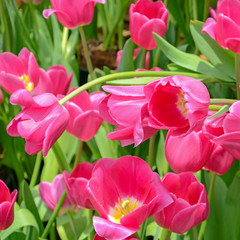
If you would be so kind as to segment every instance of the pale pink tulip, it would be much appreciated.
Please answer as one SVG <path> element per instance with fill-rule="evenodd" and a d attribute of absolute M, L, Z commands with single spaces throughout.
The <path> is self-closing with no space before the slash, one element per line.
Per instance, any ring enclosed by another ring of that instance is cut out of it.
<path fill-rule="evenodd" d="M 107 158 L 99 160 L 94 167 L 92 176 L 87 186 L 87 192 L 94 207 L 101 217 L 93 216 L 93 223 L 96 233 L 100 236 L 109 240 L 118 239 L 124 239 L 132 235 L 139 229 L 141 224 L 150 216 L 160 211 L 165 207 L 172 203 L 172 199 L 166 190 L 162 185 L 158 174 L 153 172 L 147 163 L 143 160 L 137 157 L 129 156 L 125 156 L 116 160 Z"/>
<path fill-rule="evenodd" d="M 93 18 L 95 4 L 98 3 L 104 4 L 106 0 L 72 0 L 70 3 L 69 0 L 51 0 L 52 9 L 47 9 L 43 11 L 43 17 L 48 18 L 51 14 L 55 14 L 60 23 L 64 26 L 70 29 L 76 28 L 76 27 L 90 24 Z"/>
<path fill-rule="evenodd" d="M 144 94 L 143 90 L 144 86 L 137 85 L 139 86 L 103 86 L 104 90 L 111 93 L 100 103 L 100 113 L 104 120 L 109 123 L 117 126 L 114 132 L 109 133 L 107 136 L 108 139 L 115 140 L 120 140 L 123 147 L 134 143 L 135 146 L 139 145 L 142 142 L 149 138 L 157 132 L 157 129 L 153 128 L 148 125 L 148 121 L 147 100 Z"/>
<path fill-rule="evenodd" d="M 70 116 L 69 123 L 67 129 L 68 132 L 83 141 L 87 141 L 94 137 L 96 133 L 101 125 L 103 120 L 99 113 L 99 104 L 106 94 L 102 92 L 96 92 L 88 94 L 86 90 L 73 98 L 63 106 L 68 110 Z M 72 91 L 76 88 L 74 88 L 70 91 Z"/>
<path fill-rule="evenodd" d="M 67 189 L 68 195 L 71 200 L 73 205 L 79 208 L 85 208 L 94 209 L 91 203 L 86 194 L 86 187 L 92 174 L 93 165 L 87 162 L 85 162 L 77 165 L 70 175 L 65 171 L 63 173 L 64 176 Z"/>
<path fill-rule="evenodd" d="M 66 189 L 65 180 L 64 182 L 64 177 L 62 174 L 58 174 L 54 179 L 52 183 L 46 182 L 41 182 L 39 185 L 39 193 L 42 200 L 51 211 L 54 211 L 61 197 Z M 66 196 L 66 197 L 58 214 L 58 215 L 62 215 L 69 211 L 72 211 L 74 208 L 74 206 L 72 205 L 70 200 L 68 196 Z"/>
<path fill-rule="evenodd" d="M 167 29 L 168 11 L 162 1 L 153 2 L 149 0 L 138 0 L 136 4 L 131 4 L 129 11 L 130 33 L 132 40 L 137 44 L 143 48 L 150 50 L 156 47 L 157 45 L 155 41 L 153 35 L 153 31 L 162 37 L 163 37 Z"/>
<path fill-rule="evenodd" d="M 16 200 L 18 191 L 16 190 L 14 190 L 10 195 L 10 192 L 8 188 L 5 183 L 1 180 L 0 181 L 0 231 L 7 229 L 13 222 L 14 218 L 14 204 Z"/>
<path fill-rule="evenodd" d="M 24 92 L 20 90 L 19 95 L 17 95 L 17 91 L 13 98 L 13 95 L 10 99 L 11 104 L 17 104 L 23 106 L 22 111 L 11 121 L 7 127 L 7 131 L 10 136 L 20 136 L 26 140 L 25 151 L 29 154 L 35 154 L 42 150 L 43 150 L 43 156 L 46 156 L 49 150 L 52 146 L 62 134 L 66 128 L 69 120 L 69 115 L 67 110 L 62 106 L 58 103 L 58 99 L 53 95 L 49 93 L 38 95 L 33 97 L 27 90 Z"/>
<path fill-rule="evenodd" d="M 171 231 L 180 234 L 187 232 L 191 228 L 196 226 L 203 221 L 207 219 L 209 212 L 209 205 L 206 190 L 203 184 L 199 183 L 193 173 L 189 172 L 179 174 L 172 173 L 168 173 L 163 177 L 162 181 L 163 185 L 167 188 L 174 200 L 174 202 L 168 206 L 158 213 L 153 216 L 158 225 Z"/>
<path fill-rule="evenodd" d="M 177 76 L 171 76 L 155 80 L 151 82 L 144 87 L 144 91 L 148 101 L 149 121 L 149 125 L 155 128 L 169 129 L 173 130 L 172 134 L 177 135 L 187 134 L 189 133 L 201 125 L 207 116 L 210 99 L 208 91 L 205 85 L 200 81 L 190 77 L 175 75 Z"/>
<path fill-rule="evenodd" d="M 202 29 L 202 33 L 209 33 L 210 37 L 217 41 L 220 46 L 228 49 L 236 53 L 240 53 L 240 20 L 239 16 L 240 2 L 237 0 L 223 0 L 218 2 L 217 9 L 215 13 L 213 9 L 211 12 L 212 17 L 208 18 Z"/>

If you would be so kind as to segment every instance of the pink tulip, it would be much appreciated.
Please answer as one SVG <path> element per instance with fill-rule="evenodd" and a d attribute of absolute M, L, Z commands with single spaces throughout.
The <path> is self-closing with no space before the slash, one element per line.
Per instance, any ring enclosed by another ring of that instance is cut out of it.
<path fill-rule="evenodd" d="M 14 218 L 14 204 L 16 200 L 18 191 L 16 190 L 14 190 L 10 195 L 10 192 L 8 188 L 5 183 L 1 180 L 0 181 L 0 231 L 7 229 L 13 222 Z"/>
<path fill-rule="evenodd" d="M 86 25 L 90 24 L 93 18 L 95 4 L 100 3 L 104 4 L 106 0 L 81 0 L 81 2 L 78 1 L 80 0 L 72 0 L 70 3 L 69 0 L 51 0 L 52 9 L 48 9 L 43 11 L 43 17 L 48 18 L 51 14 L 55 14 L 60 23 L 64 26 L 70 29 L 72 29 L 82 25 Z"/>
<path fill-rule="evenodd" d="M 55 96 L 60 95 L 65 95 L 68 93 L 71 82 L 73 76 L 73 72 L 69 77 L 66 70 L 63 66 L 59 65 L 55 65 L 51 67 L 46 71 L 40 68 L 40 77 L 38 85 L 33 90 L 35 95 L 37 95 L 45 93 L 51 93 L 55 95 Z"/>
<path fill-rule="evenodd" d="M 65 171 L 63 173 L 64 176 L 68 194 L 74 206 L 78 207 L 79 208 L 85 208 L 94 209 L 91 203 L 86 194 L 86 187 L 92 174 L 93 165 L 87 162 L 85 162 L 77 165 L 70 175 Z"/>
<path fill-rule="evenodd" d="M 117 57 L 116 62 L 117 68 L 120 62 L 123 50 L 119 50 L 117 53 Z M 150 54 L 148 51 L 146 54 L 145 68 L 147 69 L 149 68 Z M 141 49 L 140 48 L 136 48 L 135 50 L 134 48 L 133 60 L 135 60 Z M 115 70 L 118 71 L 118 69 Z"/>
<path fill-rule="evenodd" d="M 99 160 L 94 167 L 92 176 L 87 186 L 87 193 L 91 202 L 100 215 L 101 217 L 93 216 L 93 224 L 96 232 L 99 236 L 109 240 L 118 239 L 124 239 L 130 236 L 136 232 L 141 224 L 150 216 L 160 211 L 167 206 L 173 201 L 170 196 L 162 185 L 158 174 L 154 173 L 146 162 L 138 157 L 129 156 L 125 156 L 116 160 L 107 158 Z"/>
<path fill-rule="evenodd" d="M 4 100 L 4 98 L 1 88 L 0 90 L 0 104 L 2 104 Z"/>
<path fill-rule="evenodd" d="M 144 89 L 145 94 L 148 100 L 149 120 L 149 125 L 155 128 L 171 129 L 173 130 L 172 134 L 176 135 L 187 134 L 202 124 L 208 114 L 208 110 L 210 99 L 208 91 L 205 85 L 201 82 L 193 78 L 188 77 L 184 76 L 171 76 L 153 81 L 146 85 Z"/>
<path fill-rule="evenodd" d="M 24 92 L 20 91 L 19 96 L 16 94 L 10 98 L 10 102 L 14 105 L 18 104 L 23 106 L 22 111 L 11 121 L 7 127 L 7 131 L 10 136 L 20 136 L 26 140 L 25 151 L 29 154 L 35 154 L 43 149 L 43 156 L 46 156 L 49 150 L 52 146 L 62 134 L 66 128 L 68 123 L 69 117 L 68 111 L 58 103 L 58 99 L 54 95 L 47 93 L 33 97 L 27 90 Z"/>
<path fill-rule="evenodd" d="M 66 189 L 65 180 L 64 182 L 64 177 L 62 174 L 58 174 L 54 179 L 52 183 L 45 182 L 41 182 L 39 185 L 39 193 L 42 200 L 51 211 L 54 211 L 61 197 Z M 58 215 L 62 215 L 69 211 L 75 210 L 68 196 L 67 195 L 60 210 Z"/>
<path fill-rule="evenodd" d="M 153 31 L 162 37 L 163 37 L 167 29 L 168 12 L 165 6 L 162 1 L 153 2 L 149 0 L 138 0 L 136 4 L 131 4 L 129 11 L 130 25 L 130 32 L 132 40 L 137 44 L 143 48 L 148 49 L 146 50 L 151 50 L 157 46 L 153 36 Z"/>
<path fill-rule="evenodd" d="M 212 140 L 216 143 L 219 144 L 226 150 L 236 158 L 240 161 L 240 101 L 236 101 L 230 108 L 229 111 L 230 113 L 226 115 L 222 121 L 223 133 L 223 134 L 217 136 Z"/>
<path fill-rule="evenodd" d="M 208 18 L 202 29 L 202 33 L 209 33 L 210 37 L 217 41 L 220 46 L 228 49 L 236 53 L 240 53 L 240 25 L 239 16 L 240 2 L 237 0 L 221 0 L 223 1 L 218 1 L 216 13 L 212 9 L 211 13 L 212 17 Z"/>
<path fill-rule="evenodd" d="M 32 91 L 34 87 L 38 84 L 39 80 L 39 68 L 36 60 L 33 54 L 24 47 L 20 52 L 18 56 L 16 56 L 12 53 L 6 52 L 0 54 L 0 86 L 7 92 L 11 94 L 17 90 L 22 89 L 26 89 Z"/>
<path fill-rule="evenodd" d="M 174 202 L 168 206 L 158 213 L 153 216 L 158 225 L 162 227 L 166 228 L 175 233 L 182 234 L 187 231 L 191 228 L 196 226 L 203 221 L 207 219 L 209 212 L 209 205 L 205 188 L 203 184 L 199 183 L 195 176 L 190 172 L 187 172 L 179 174 L 171 173 L 166 174 L 162 180 L 162 182 L 171 194 L 174 200 Z"/>
<path fill-rule="evenodd" d="M 95 235 L 93 240 L 108 240 L 106 238 L 102 237 L 100 237 L 100 236 L 96 234 L 97 235 Z M 138 240 L 138 239 L 131 236 L 123 239 L 120 240 Z"/>
<path fill-rule="evenodd" d="M 165 144 L 165 152 L 167 161 L 172 169 L 176 172 L 184 172 L 189 171 L 196 172 L 200 170 L 204 165 L 208 159 L 211 152 L 213 144 L 211 143 L 209 138 L 202 133 L 201 129 L 198 129 L 198 131 L 194 131 L 185 136 L 176 136 L 172 135 L 172 129 L 168 132 Z"/>
<path fill-rule="evenodd" d="M 68 123 L 67 131 L 71 134 L 83 141 L 87 141 L 94 137 L 94 136 L 98 130 L 102 123 L 102 119 L 99 113 L 99 104 L 106 94 L 102 92 L 96 92 L 88 94 L 86 90 L 73 98 L 64 105 L 68 111 L 70 116 L 69 125 Z M 71 90 L 72 92 L 75 88 Z"/>
<path fill-rule="evenodd" d="M 120 140 L 123 147 L 134 143 L 135 146 L 139 145 L 142 142 L 149 138 L 157 132 L 157 129 L 148 126 L 148 121 L 147 100 L 144 94 L 143 89 L 144 86 L 103 86 L 104 90 L 111 93 L 100 103 L 100 113 L 104 120 L 109 123 L 117 126 L 114 132 L 109 133 L 107 136 L 108 139 L 115 140 Z"/>

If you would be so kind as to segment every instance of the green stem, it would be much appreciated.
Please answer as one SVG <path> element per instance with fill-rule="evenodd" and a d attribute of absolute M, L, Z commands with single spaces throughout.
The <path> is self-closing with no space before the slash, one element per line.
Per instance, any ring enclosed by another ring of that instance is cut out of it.
<path fill-rule="evenodd" d="M 45 229 L 44 230 L 44 231 L 41 236 L 41 239 L 43 239 L 47 237 L 52 225 L 54 222 L 60 210 L 67 195 L 67 194 L 68 193 L 64 192 L 61 197 L 55 209 L 52 214 L 51 218 L 49 220 Z"/>
<path fill-rule="evenodd" d="M 154 159 L 155 151 L 154 153 L 155 144 L 156 134 L 154 134 L 151 138 L 150 136 L 149 145 L 149 150 L 148 163 L 151 168 L 153 167 Z"/>
<path fill-rule="evenodd" d="M 59 167 L 61 171 L 65 170 L 69 172 L 70 174 L 71 170 L 67 162 L 63 152 L 62 151 L 62 150 L 59 145 L 57 141 L 52 147 L 52 151 L 53 150 L 59 165 Z"/>
<path fill-rule="evenodd" d="M 74 164 L 74 168 L 73 166 L 74 169 L 81 161 L 81 156 L 84 142 L 80 140 L 79 141 L 79 142 L 76 156 Z"/>
<path fill-rule="evenodd" d="M 36 161 L 34 167 L 33 173 L 31 179 L 29 187 L 30 185 L 30 188 L 33 188 L 36 184 L 39 172 L 40 172 L 40 168 L 42 160 L 42 151 L 41 151 L 37 154 Z"/>
<path fill-rule="evenodd" d="M 161 236 L 160 240 L 170 240 L 171 233 L 172 232 L 167 229 L 164 228 L 163 227 Z"/>
<path fill-rule="evenodd" d="M 139 235 L 136 231 L 133 235 L 134 238 L 139 239 L 140 239 Z"/>
<path fill-rule="evenodd" d="M 197 1 L 195 0 L 193 0 L 192 4 L 193 6 L 193 20 L 197 20 L 198 18 L 197 5 Z"/>
<path fill-rule="evenodd" d="M 80 34 L 81 38 L 82 44 L 84 51 L 85 58 L 87 65 L 88 70 L 91 77 L 91 80 L 95 79 L 95 75 L 94 75 L 92 62 L 90 57 L 88 49 L 87 42 L 84 31 L 82 26 L 80 26 L 79 29 Z"/>
<path fill-rule="evenodd" d="M 63 28 L 62 39 L 62 45 L 61 43 L 62 51 L 63 56 L 66 50 L 68 38 L 69 31 L 70 30 L 66 27 Z"/>
<path fill-rule="evenodd" d="M 163 77 L 168 76 L 179 75 L 188 76 L 196 78 L 203 78 L 205 75 L 190 73 L 177 72 L 163 71 L 143 71 L 137 72 L 134 71 L 130 72 L 123 72 L 106 75 L 98 78 L 81 86 L 63 98 L 58 103 L 62 105 L 80 93 L 96 85 L 112 80 L 117 80 L 126 78 L 137 77 Z"/>
<path fill-rule="evenodd" d="M 35 30 L 38 32 L 39 32 L 38 21 L 37 23 L 36 14 L 34 12 L 34 7 L 32 1 L 33 0 L 29 0 L 29 6 L 33 21 L 33 22 L 35 26 Z"/>
<path fill-rule="evenodd" d="M 157 67 L 158 65 L 158 63 L 161 51 L 160 47 L 158 46 L 156 50 L 155 57 L 154 58 L 153 67 Z"/>
<path fill-rule="evenodd" d="M 118 25 L 118 48 L 121 49 L 123 48 L 124 42 L 123 34 L 122 34 L 124 26 L 124 22 L 125 21 L 121 20 Z"/>
<path fill-rule="evenodd" d="M 195 227 L 191 229 L 193 230 L 193 238 L 194 240 L 198 240 L 198 235 L 197 228 Z"/>
<path fill-rule="evenodd" d="M 225 105 L 230 105 L 236 102 L 238 100 L 232 99 L 226 99 L 216 98 L 212 98 L 214 99 L 210 99 L 210 104 L 214 104 Z M 220 107 L 222 107 L 221 105 Z"/>
<path fill-rule="evenodd" d="M 70 213 L 68 212 L 67 211 L 68 220 L 69 218 L 69 223 L 74 234 L 75 238 L 75 240 L 79 239 L 78 238 L 77 232 L 73 222 L 73 219 Z"/>
<path fill-rule="evenodd" d="M 209 208 L 211 204 L 212 195 L 213 195 L 214 186 L 216 178 L 216 173 L 211 172 L 211 180 L 208 194 Z M 199 232 L 199 236 L 198 240 L 202 240 L 204 238 L 204 234 L 207 222 L 207 220 L 203 221 L 205 222 L 202 222 Z"/>
<path fill-rule="evenodd" d="M 208 19 L 209 12 L 210 0 L 205 0 L 204 3 L 204 10 L 203 21 L 206 21 L 207 17 Z"/>
<path fill-rule="evenodd" d="M 239 63 L 239 54 L 236 53 L 235 56 L 235 65 L 236 81 L 236 87 L 237 95 L 237 99 L 240 99 L 240 78 Z"/>
<path fill-rule="evenodd" d="M 144 240 L 147 226 L 148 220 L 149 219 L 146 219 L 143 224 L 141 235 L 141 240 Z"/>
<path fill-rule="evenodd" d="M 145 69 L 146 62 L 146 58 L 147 50 L 145 49 L 143 49 L 143 52 L 141 62 L 141 68 L 144 68 Z"/>

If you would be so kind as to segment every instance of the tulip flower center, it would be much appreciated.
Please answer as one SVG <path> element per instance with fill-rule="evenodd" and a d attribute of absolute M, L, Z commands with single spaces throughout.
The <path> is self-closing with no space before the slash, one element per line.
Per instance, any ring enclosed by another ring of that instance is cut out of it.
<path fill-rule="evenodd" d="M 178 97 L 178 98 L 177 102 L 174 103 L 178 106 L 177 107 L 180 111 L 182 115 L 186 118 L 187 118 L 187 113 L 188 109 L 185 107 L 185 105 L 187 102 L 184 97 L 184 93 L 182 90 L 181 92 L 176 94 Z"/>
<path fill-rule="evenodd" d="M 19 79 L 23 81 L 25 87 L 29 92 L 33 90 L 34 86 L 34 85 L 31 81 L 30 83 L 29 75 L 23 74 L 22 76 L 18 77 Z"/>
<path fill-rule="evenodd" d="M 133 198 L 129 198 L 129 195 L 125 200 L 118 198 L 118 202 L 115 206 L 115 207 L 110 210 L 110 213 L 108 217 L 110 221 L 114 222 L 115 223 L 120 224 L 120 219 L 127 214 L 132 212 L 134 210 L 140 206 L 140 204 L 137 200 Z"/>

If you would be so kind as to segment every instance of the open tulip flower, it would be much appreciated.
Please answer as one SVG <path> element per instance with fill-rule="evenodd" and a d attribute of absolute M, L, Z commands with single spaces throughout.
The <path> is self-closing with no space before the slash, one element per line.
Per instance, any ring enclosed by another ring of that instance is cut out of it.
<path fill-rule="evenodd" d="M 93 240 L 108 240 L 106 238 L 102 237 L 100 237 L 100 236 L 96 234 L 97 235 L 95 235 Z M 131 236 L 123 239 L 121 240 L 138 240 L 138 239 Z"/>
<path fill-rule="evenodd" d="M 236 53 L 240 53 L 240 23 L 239 16 L 240 2 L 237 0 L 221 0 L 223 1 L 218 1 L 216 13 L 213 9 L 212 12 L 212 17 L 208 18 L 202 29 L 202 33 L 207 33 L 215 40 L 216 40 L 221 47 L 226 48 Z"/>
<path fill-rule="evenodd" d="M 0 231 L 3 230 L 7 229 L 13 222 L 14 218 L 14 204 L 16 200 L 17 196 L 17 190 L 14 190 L 10 195 L 10 192 L 8 188 L 5 183 L 1 180 L 0 181 Z"/>
<path fill-rule="evenodd" d="M 32 91 L 34 87 L 38 84 L 39 80 L 39 69 L 38 64 L 33 54 L 27 49 L 23 48 L 17 56 L 9 52 L 5 52 L 0 54 L 0 86 L 7 92 L 11 94 L 17 90 L 22 89 L 27 89 L 28 91 Z"/>
<path fill-rule="evenodd" d="M 42 200 L 51 211 L 54 211 L 62 195 L 66 189 L 66 187 L 64 177 L 62 174 L 58 174 L 54 179 L 52 183 L 46 182 L 41 182 L 39 185 L 39 193 Z M 60 210 L 58 215 L 62 215 L 66 213 L 68 211 L 74 210 L 74 206 L 72 205 L 70 200 L 68 196 L 67 195 Z"/>
<path fill-rule="evenodd" d="M 68 195 L 71 200 L 73 205 L 79 208 L 85 208 L 94 209 L 86 193 L 86 187 L 90 178 L 91 178 L 92 173 L 93 165 L 87 162 L 85 162 L 77 165 L 70 175 L 65 171 L 63 173 L 64 176 L 67 189 Z"/>
<path fill-rule="evenodd" d="M 96 92 L 89 94 L 86 90 L 73 98 L 63 106 L 68 110 L 70 116 L 69 123 L 67 129 L 68 132 L 83 141 L 87 141 L 94 137 L 94 136 L 100 127 L 102 123 L 102 118 L 99 113 L 99 105 L 101 101 L 106 95 L 105 93 L 101 92 Z M 74 88 L 70 91 L 72 91 L 76 88 Z"/>
<path fill-rule="evenodd" d="M 43 94 L 32 97 L 32 95 L 27 91 L 23 92 L 21 90 L 18 97 L 16 94 L 10 98 L 10 102 L 14 105 L 18 104 L 23 106 L 22 111 L 11 121 L 7 127 L 7 131 L 10 136 L 20 136 L 26 140 L 25 151 L 29 154 L 35 154 L 42 150 L 43 150 L 43 156 L 46 156 L 49 150 L 52 146 L 62 134 L 66 128 L 69 120 L 69 115 L 67 110 L 62 106 L 58 103 L 58 99 L 52 94 L 48 93 Z"/>
<path fill-rule="evenodd" d="M 108 139 L 115 140 L 120 140 L 123 147 L 134 143 L 135 146 L 139 145 L 142 142 L 154 135 L 158 130 L 149 126 L 148 121 L 147 100 L 144 94 L 143 90 L 143 86 L 138 86 L 103 86 L 104 90 L 111 93 L 100 103 L 100 113 L 104 120 L 109 123 L 117 126 L 114 132 L 109 133 L 107 136 Z"/>
<path fill-rule="evenodd" d="M 129 11 L 130 34 L 133 41 L 144 49 L 151 50 L 157 46 L 157 45 L 154 39 L 153 32 L 154 32 L 163 37 L 167 29 L 168 11 L 162 1 L 153 2 L 149 0 L 138 0 L 136 4 L 131 4 Z"/>
<path fill-rule="evenodd" d="M 203 184 L 199 183 L 193 173 L 189 172 L 179 174 L 172 173 L 168 173 L 163 177 L 162 181 L 163 185 L 167 188 L 174 200 L 174 202 L 155 215 L 154 216 L 155 221 L 162 227 L 166 228 L 175 233 L 182 234 L 187 231 L 191 228 L 196 226 L 206 219 L 207 219 L 209 212 L 209 205 L 206 190 Z"/>
<path fill-rule="evenodd" d="M 64 26 L 70 29 L 76 28 L 76 27 L 90 24 L 93 18 L 94 10 L 96 3 L 100 3 L 104 4 L 106 0 L 72 0 L 70 3 L 69 0 L 61 0 L 63 1 L 55 0 L 51 0 L 52 9 L 48 9 L 43 11 L 43 17 L 48 18 L 51 14 L 55 14 L 60 23 Z"/>
<path fill-rule="evenodd" d="M 148 101 L 149 121 L 149 125 L 156 128 L 169 129 L 173 130 L 172 134 L 176 135 L 180 135 L 187 134 L 201 125 L 207 116 L 209 107 L 210 97 L 207 89 L 205 85 L 201 82 L 193 78 L 184 76 L 179 76 L 177 75 L 155 80 L 151 82 L 144 87 L 144 91 Z"/>
<path fill-rule="evenodd" d="M 129 156 L 124 156 L 116 160 L 112 159 L 101 159 L 95 164 L 91 178 L 87 186 L 87 191 L 90 200 L 101 217 L 93 216 L 93 223 L 96 233 L 100 236 L 109 240 L 124 239 L 130 236 L 136 232 L 141 224 L 150 216 L 160 211 L 167 206 L 173 201 L 169 194 L 163 186 L 157 173 L 153 173 L 148 164 L 143 160 L 137 157 Z"/>

